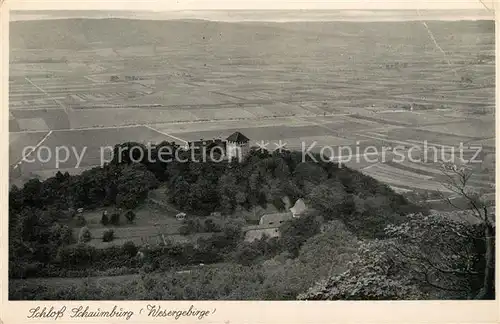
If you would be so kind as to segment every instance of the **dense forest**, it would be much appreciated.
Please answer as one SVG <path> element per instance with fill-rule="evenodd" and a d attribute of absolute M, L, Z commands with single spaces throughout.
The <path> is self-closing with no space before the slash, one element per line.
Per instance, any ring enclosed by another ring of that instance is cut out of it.
<path fill-rule="evenodd" d="M 461 221 L 412 203 L 383 184 L 354 170 L 334 163 L 303 161 L 301 152 L 251 150 L 245 160 L 228 162 L 196 162 L 175 143 L 164 142 L 154 147 L 145 147 L 138 143 L 126 143 L 115 147 L 115 159 L 110 163 L 73 176 L 60 173 L 46 181 L 30 180 L 22 188 L 12 187 L 9 196 L 9 279 L 22 279 L 46 277 L 83 278 L 84 284 L 79 281 L 56 288 L 42 285 L 34 290 L 30 286 L 17 283 L 9 287 L 11 299 L 260 299 L 268 300 L 316 299 L 447 299 L 494 298 L 490 245 L 484 233 L 494 235 L 488 222 L 471 223 Z M 80 208 L 94 209 L 106 206 L 114 206 L 130 211 L 144 204 L 149 191 L 164 186 L 170 204 L 196 217 L 206 227 L 212 227 L 213 235 L 185 244 L 166 242 L 156 245 L 138 246 L 132 242 L 105 248 L 96 248 L 85 243 L 86 232 L 75 238 L 71 228 L 86 222 L 75 211 Z M 280 229 L 280 237 L 265 237 L 249 243 L 243 239 L 244 220 L 234 216 L 240 210 L 271 204 L 278 210 L 286 210 L 282 199 L 286 195 L 293 201 L 301 197 L 314 209 L 304 216 L 287 221 Z M 187 162 L 172 161 L 165 164 L 155 157 L 164 145 L 186 155 Z M 135 275 L 120 283 L 98 284 L 92 281 L 91 276 Z M 226 216 L 216 226 L 207 220 L 214 211 Z M 125 148 L 142 147 L 145 153 L 131 158 Z M 139 156 L 148 157 L 138 162 Z"/>

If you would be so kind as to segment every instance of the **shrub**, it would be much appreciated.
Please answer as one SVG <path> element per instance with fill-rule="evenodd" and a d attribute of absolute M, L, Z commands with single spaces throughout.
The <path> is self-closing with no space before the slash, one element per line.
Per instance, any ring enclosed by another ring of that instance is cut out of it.
<path fill-rule="evenodd" d="M 191 233 L 190 229 L 188 225 L 184 225 L 179 228 L 179 233 L 182 235 L 189 235 Z"/>
<path fill-rule="evenodd" d="M 129 223 L 133 223 L 134 219 L 135 221 L 136 215 L 132 210 L 130 210 L 126 212 L 125 216 Z"/>
<path fill-rule="evenodd" d="M 114 237 L 114 231 L 111 229 L 107 229 L 103 234 L 103 242 L 109 242 L 113 241 Z"/>
<path fill-rule="evenodd" d="M 114 225 L 119 225 L 120 223 L 120 214 L 117 212 L 116 212 L 112 214 L 110 218 L 110 223 Z"/>
<path fill-rule="evenodd" d="M 109 224 L 109 219 L 107 215 L 107 213 L 103 213 L 102 216 L 101 220 L 101 224 L 105 226 Z"/>
<path fill-rule="evenodd" d="M 94 247 L 84 244 L 78 244 L 78 245 L 65 248 L 61 249 L 60 254 L 60 263 L 62 267 L 68 270 L 73 269 L 81 269 L 98 260 L 97 255 L 97 251 Z"/>
<path fill-rule="evenodd" d="M 92 238 L 90 231 L 88 228 L 88 227 L 85 226 L 81 228 L 79 233 L 78 240 L 79 243 L 84 243 L 89 242 Z"/>
<path fill-rule="evenodd" d="M 87 224 L 86 219 L 82 216 L 84 215 L 79 214 L 76 218 L 76 225 L 80 227 L 83 226 L 85 226 Z"/>
<path fill-rule="evenodd" d="M 131 241 L 126 241 L 122 247 L 122 248 L 124 252 L 125 253 L 131 257 L 135 257 L 133 256 L 137 255 L 138 249 L 136 245 Z"/>
<path fill-rule="evenodd" d="M 204 222 L 204 231 L 207 232 L 220 232 L 221 229 L 220 228 L 212 219 L 206 219 Z"/>

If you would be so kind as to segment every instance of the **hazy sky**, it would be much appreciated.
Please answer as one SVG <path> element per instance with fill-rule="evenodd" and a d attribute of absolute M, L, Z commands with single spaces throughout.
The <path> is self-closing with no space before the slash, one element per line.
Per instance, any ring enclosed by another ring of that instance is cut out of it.
<path fill-rule="evenodd" d="M 79 18 L 120 18 L 154 20 L 183 19 L 199 19 L 234 22 L 243 21 L 269 21 L 280 22 L 303 21 L 397 21 L 420 20 L 470 20 L 493 19 L 493 15 L 488 10 L 470 10 L 371 10 L 310 10 L 306 11 L 300 10 L 270 10 L 266 11 L 258 10 L 201 10 L 191 11 L 187 10 L 181 11 L 110 11 L 106 10 L 96 11 L 83 10 L 31 11 L 11 11 L 10 21 L 50 19 Z"/>
<path fill-rule="evenodd" d="M 69 0 L 63 1 L 46 0 L 42 1 L 38 0 L 18 0 L 9 2 L 11 9 L 73 9 L 77 8 L 90 10 L 93 9 L 99 10 L 103 9 L 112 10 L 126 9 L 145 10 L 173 10 L 224 9 L 341 9 L 480 9 L 485 7 L 479 0 L 309 0 L 298 1 L 296 0 L 229 0 L 222 1 L 212 0 L 149 0 L 131 1 L 109 0 L 105 1 L 99 0 L 77 0 L 73 1 Z M 493 8 L 494 0 L 482 0 L 487 7 Z"/>

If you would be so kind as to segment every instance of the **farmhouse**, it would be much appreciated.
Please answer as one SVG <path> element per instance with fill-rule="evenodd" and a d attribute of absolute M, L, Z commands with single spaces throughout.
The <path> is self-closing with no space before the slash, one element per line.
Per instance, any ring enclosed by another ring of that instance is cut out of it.
<path fill-rule="evenodd" d="M 293 215 L 290 213 L 275 213 L 273 214 L 267 214 L 262 216 L 260 220 L 259 225 L 272 226 L 278 227 L 286 221 L 292 219 Z"/>
<path fill-rule="evenodd" d="M 276 213 L 263 215 L 260 219 L 259 225 L 249 226 L 245 227 L 245 241 L 250 242 L 263 238 L 265 236 L 269 238 L 278 237 L 279 235 L 279 227 L 287 221 L 292 219 L 293 217 L 291 213 L 287 212 L 288 213 Z"/>

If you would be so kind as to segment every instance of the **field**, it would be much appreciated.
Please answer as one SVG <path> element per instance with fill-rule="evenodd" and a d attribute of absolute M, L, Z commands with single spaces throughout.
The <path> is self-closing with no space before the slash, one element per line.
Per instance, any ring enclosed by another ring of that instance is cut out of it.
<path fill-rule="evenodd" d="M 492 21 L 428 22 L 428 26 L 445 55 L 438 49 L 421 22 L 352 22 L 238 23 L 200 21 L 150 21 L 115 19 L 81 20 L 56 20 L 11 22 L 9 133 L 9 162 L 12 168 L 18 165 L 24 146 L 40 144 L 31 156 L 35 156 L 42 145 L 54 150 L 63 145 L 85 153 L 79 165 L 74 155 L 56 167 L 55 161 L 22 163 L 10 175 L 11 183 L 20 184 L 34 176 L 44 179 L 61 169 L 74 174 L 101 163 L 100 148 L 127 141 L 154 142 L 165 140 L 180 142 L 229 135 L 236 130 L 251 138 L 252 146 L 264 140 L 272 150 L 280 139 L 290 150 L 317 143 L 312 151 L 328 146 L 336 149 L 345 146 L 362 150 L 370 146 L 403 146 L 406 151 L 414 147 L 419 155 L 426 149 L 481 144 L 490 157 L 488 163 L 494 165 L 494 65 L 494 25 Z M 401 190 L 421 189 L 438 190 L 440 163 L 374 163 L 361 161 L 346 163 Z M 490 165 L 490 174 L 475 185 L 490 188 L 494 182 Z M 136 32 L 125 36 L 117 31 L 125 28 Z M 54 29 L 66 31 L 62 33 L 51 33 Z M 164 33 L 173 29 L 180 33 Z M 35 35 L 32 30 L 44 31 Z"/>

